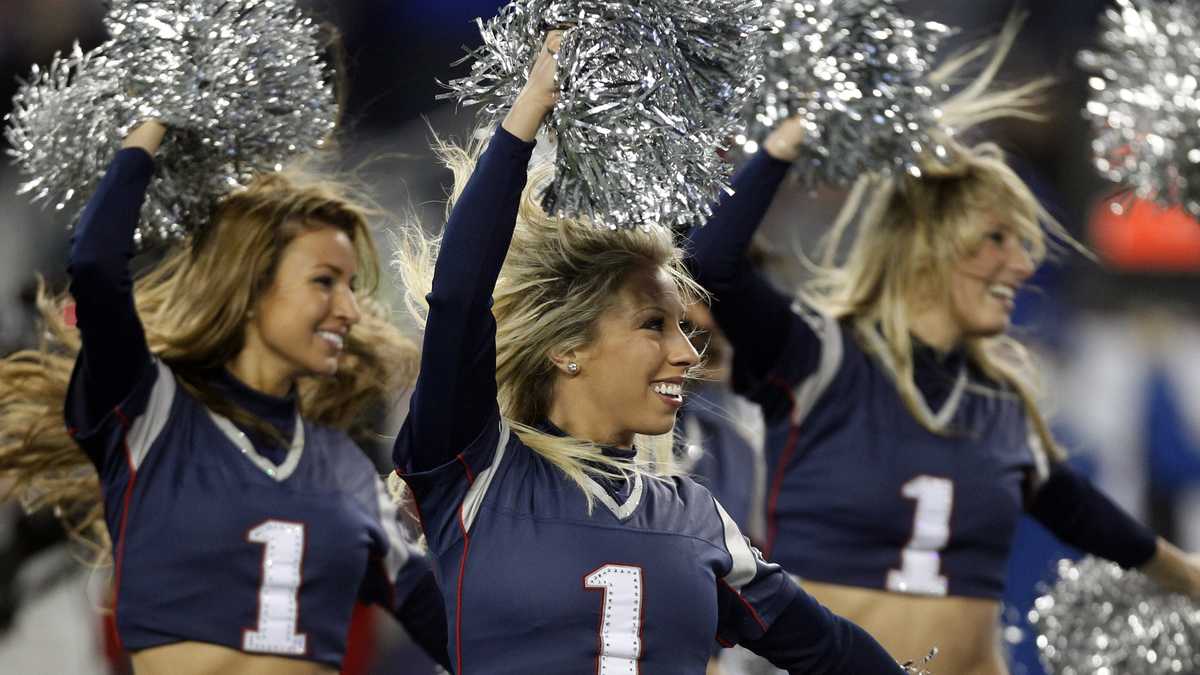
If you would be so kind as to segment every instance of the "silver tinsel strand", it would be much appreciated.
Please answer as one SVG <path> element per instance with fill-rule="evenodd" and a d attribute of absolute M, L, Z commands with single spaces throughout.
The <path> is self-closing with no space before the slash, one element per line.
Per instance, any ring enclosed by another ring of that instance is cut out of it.
<path fill-rule="evenodd" d="M 78 48 L 66 56 L 57 56 L 47 70 L 36 69 L 17 94 L 6 132 L 13 156 L 29 179 L 19 190 L 36 201 L 77 212 L 96 187 L 124 135 L 139 121 L 152 117 L 164 120 L 171 130 L 157 158 L 158 168 L 150 187 L 135 240 L 140 247 L 179 239 L 205 226 L 218 199 L 245 184 L 257 173 L 276 170 L 295 157 L 320 147 L 333 130 L 338 116 L 331 75 L 323 61 L 318 26 L 300 12 L 292 0 L 114 0 L 106 21 L 112 39 L 87 55 Z"/>
<path fill-rule="evenodd" d="M 936 51 L 949 28 L 939 23 L 915 21 L 898 11 L 894 0 L 773 0 L 768 12 L 773 31 L 768 41 L 764 84 L 747 112 L 748 132 L 736 140 L 748 154 L 757 151 L 757 143 L 782 121 L 799 114 L 805 121 L 807 138 L 794 171 L 806 185 L 848 186 L 865 173 L 890 174 L 901 171 L 919 177 L 922 156 L 946 157 L 946 149 L 937 142 L 938 133 L 948 133 L 940 126 L 938 104 L 947 97 L 947 88 L 931 81 Z"/>
<path fill-rule="evenodd" d="M 1105 11 L 1099 49 L 1082 51 L 1078 61 L 1092 75 L 1089 79 L 1090 98 L 1084 113 L 1095 129 L 1093 148 L 1095 165 L 1107 179 L 1132 187 L 1140 198 L 1155 200 L 1164 205 L 1181 205 L 1194 216 L 1200 216 L 1200 18 L 1193 3 L 1146 0 L 1115 0 L 1115 8 Z"/>
<path fill-rule="evenodd" d="M 548 28 L 567 27 L 558 57 L 559 100 L 547 123 L 557 143 L 555 179 L 543 202 L 550 213 L 585 218 L 600 226 L 616 228 L 656 225 L 682 227 L 706 221 L 719 190 L 726 186 L 729 168 L 718 153 L 739 127 L 737 115 L 757 86 L 765 35 L 762 0 L 516 0 L 480 26 L 484 45 L 467 56 L 473 61 L 470 75 L 451 82 L 445 98 L 455 98 L 467 105 L 482 105 L 482 114 L 494 123 L 512 105 L 524 84 Z"/>
<path fill-rule="evenodd" d="M 1200 673 L 1200 607 L 1184 596 L 1167 592 L 1140 572 L 1123 570 L 1116 564 L 1089 558 L 1077 563 L 1069 560 L 1060 561 L 1058 569 L 1059 579 L 1052 590 L 1036 600 L 1028 618 L 1038 632 L 1037 645 L 1047 671 L 1059 675 L 1156 675 Z"/>
<path fill-rule="evenodd" d="M 905 673 L 912 675 L 932 675 L 931 671 L 927 670 L 927 666 L 934 660 L 939 652 L 938 648 L 934 647 L 925 657 L 918 662 L 910 661 L 900 664 Z"/>

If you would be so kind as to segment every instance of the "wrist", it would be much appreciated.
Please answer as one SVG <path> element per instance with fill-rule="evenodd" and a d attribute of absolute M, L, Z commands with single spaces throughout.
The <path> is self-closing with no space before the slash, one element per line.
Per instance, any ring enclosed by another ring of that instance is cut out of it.
<path fill-rule="evenodd" d="M 515 102 L 502 123 L 503 128 L 521 140 L 528 142 L 535 140 L 537 132 L 545 118 L 553 108 L 553 103 L 547 103 L 522 94 Z"/>
<path fill-rule="evenodd" d="M 778 138 L 773 134 L 767 137 L 763 144 L 763 149 L 768 155 L 774 159 L 785 162 L 794 162 L 799 157 L 799 149 L 797 145 L 791 143 Z"/>
<path fill-rule="evenodd" d="M 165 126 L 156 120 L 149 120 L 140 124 L 127 135 L 122 144 L 122 149 L 135 148 L 142 149 L 152 156 L 156 154 L 165 136 L 167 130 Z"/>

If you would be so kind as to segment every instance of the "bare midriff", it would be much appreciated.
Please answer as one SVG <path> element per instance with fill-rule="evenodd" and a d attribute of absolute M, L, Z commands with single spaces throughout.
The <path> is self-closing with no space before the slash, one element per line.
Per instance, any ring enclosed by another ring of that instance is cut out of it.
<path fill-rule="evenodd" d="M 135 675 L 225 675 L 231 673 L 242 675 L 336 675 L 338 670 L 326 664 L 285 657 L 249 654 L 223 646 L 198 642 L 181 642 L 142 650 L 133 654 L 132 661 Z"/>
<path fill-rule="evenodd" d="M 921 660 L 934 645 L 940 652 L 929 668 L 934 672 L 961 675 L 1009 675 L 1000 649 L 999 602 L 995 600 L 965 597 L 928 597 L 802 580 L 801 585 L 820 602 L 834 612 L 854 622 L 875 637 L 897 661 Z"/>

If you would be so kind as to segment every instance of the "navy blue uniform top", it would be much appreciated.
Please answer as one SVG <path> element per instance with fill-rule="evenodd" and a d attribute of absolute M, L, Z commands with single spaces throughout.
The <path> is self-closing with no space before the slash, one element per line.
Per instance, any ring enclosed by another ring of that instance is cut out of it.
<path fill-rule="evenodd" d="M 68 391 L 65 414 L 71 433 L 97 468 L 102 488 L 106 523 L 113 543 L 116 625 L 124 646 L 132 651 L 183 641 L 207 642 L 248 652 L 288 656 L 339 666 L 344 655 L 352 610 L 356 600 L 388 607 L 444 663 L 445 621 L 430 563 L 405 534 L 392 501 L 369 460 L 344 433 L 301 420 L 294 397 L 276 398 L 252 390 L 221 369 L 210 374 L 212 384 L 229 399 L 275 426 L 291 442 L 288 448 L 273 448 L 202 405 L 183 388 L 167 365 L 150 354 L 134 305 L 128 268 L 134 225 L 155 163 L 145 151 L 133 149 L 119 153 L 84 213 L 71 251 L 70 270 L 82 345 Z"/>
<path fill-rule="evenodd" d="M 692 232 L 690 262 L 697 279 L 714 294 L 713 315 L 734 346 L 734 388 L 761 405 L 767 420 L 766 551 L 789 571 L 806 579 L 907 593 L 1001 598 L 1013 533 L 1024 508 L 1060 537 L 1130 566 L 1143 563 L 1153 554 L 1155 538 L 1062 466 L 1051 466 L 1032 432 L 1017 393 L 979 372 L 960 350 L 945 355 L 916 343 L 913 359 L 922 425 L 902 400 L 885 359 L 888 352 L 878 331 L 848 319 L 836 320 L 799 301 L 790 301 L 771 287 L 745 260 L 746 247 L 790 165 L 761 152 L 734 179 L 735 196 L 722 200 L 709 224 Z"/>
<path fill-rule="evenodd" d="M 500 416 L 496 399 L 495 322 L 490 310 L 491 295 L 509 244 L 533 146 L 499 128 L 479 161 L 446 226 L 431 292 L 420 376 L 394 450 L 398 469 L 413 489 L 430 548 L 437 561 L 451 624 L 452 658 L 458 674 L 601 673 L 703 674 L 715 638 L 727 644 L 741 642 L 795 673 L 895 673 L 901 670 L 869 636 L 816 604 L 778 567 L 759 558 L 709 492 L 688 478 L 588 482 L 597 505 L 590 513 L 582 489 L 518 438 Z M 608 448 L 609 455 L 629 458 L 633 452 Z"/>
<path fill-rule="evenodd" d="M 754 541 L 761 542 L 765 535 L 765 527 L 759 506 L 763 502 L 765 487 L 765 471 L 764 456 L 765 428 L 757 406 L 734 393 L 727 384 L 720 382 L 700 382 L 691 389 L 678 415 L 677 434 L 681 442 L 676 454 L 681 468 L 709 490 L 728 512 L 740 529 Z"/>

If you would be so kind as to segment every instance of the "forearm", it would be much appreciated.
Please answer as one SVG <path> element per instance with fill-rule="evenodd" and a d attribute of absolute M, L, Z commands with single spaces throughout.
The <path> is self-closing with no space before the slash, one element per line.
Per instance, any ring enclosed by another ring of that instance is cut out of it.
<path fill-rule="evenodd" d="M 810 675 L 866 675 L 901 674 L 903 670 L 878 642 L 862 629 L 851 622 L 834 614 L 806 593 L 800 592 L 760 639 L 745 643 L 746 647 L 791 673 Z"/>
<path fill-rule="evenodd" d="M 1154 556 L 1140 569 L 1147 575 L 1169 590 L 1187 594 L 1193 597 L 1200 597 L 1200 566 L 1195 558 L 1188 555 L 1164 539 L 1158 537 Z"/>
<path fill-rule="evenodd" d="M 533 146 L 500 128 L 480 158 L 447 223 L 435 268 L 421 358 L 421 373 L 410 403 L 410 413 L 393 457 L 403 471 L 423 471 L 445 464 L 475 438 L 492 416 L 496 406 L 495 357 L 495 324 L 491 312 L 491 297 L 510 243 Z"/>
<path fill-rule="evenodd" d="M 480 435 L 497 415 L 495 323 L 491 313 L 491 297 L 512 238 L 537 129 L 557 99 L 555 54 L 562 33 L 552 30 L 532 66 L 525 86 L 479 160 L 448 221 L 435 268 L 422 351 L 421 372 L 411 400 L 409 415 L 396 442 L 393 458 L 402 472 L 419 472 L 442 466 Z"/>
<path fill-rule="evenodd" d="M 1064 464 L 1054 466 L 1046 481 L 1032 497 L 1028 512 L 1061 540 L 1086 552 L 1114 561 L 1126 568 L 1141 567 L 1151 560 L 1159 549 L 1158 540 L 1150 530 L 1134 519 L 1088 481 Z"/>
<path fill-rule="evenodd" d="M 115 406 L 130 392 L 149 361 L 149 352 L 143 328 L 135 309 L 132 277 L 129 267 L 133 252 L 133 237 L 146 190 L 154 170 L 154 160 L 143 148 L 124 149 L 117 155 L 82 215 L 73 240 L 68 265 L 71 281 L 70 290 L 75 301 L 77 325 L 80 331 L 84 389 L 91 409 L 101 414 Z"/>
<path fill-rule="evenodd" d="M 446 668 L 451 668 L 448 652 L 448 632 L 443 597 L 432 572 L 409 594 L 397 613 L 397 617 L 413 640 L 417 644 L 436 662 Z"/>
<path fill-rule="evenodd" d="M 776 159 L 765 152 L 759 152 L 735 176 L 732 186 L 735 193 L 722 195 L 707 223 L 693 229 L 689 236 L 688 262 L 693 274 L 702 285 L 720 299 L 743 282 L 745 274 L 751 272 L 745 261 L 751 241 L 791 164 Z"/>

